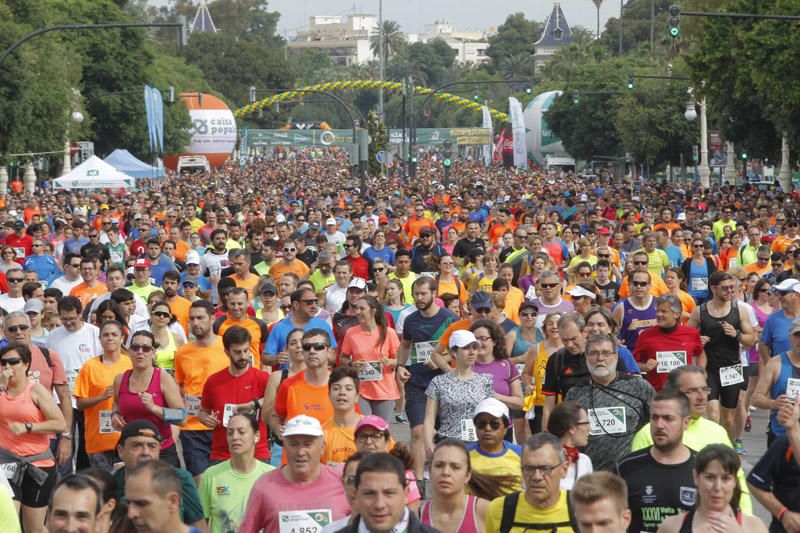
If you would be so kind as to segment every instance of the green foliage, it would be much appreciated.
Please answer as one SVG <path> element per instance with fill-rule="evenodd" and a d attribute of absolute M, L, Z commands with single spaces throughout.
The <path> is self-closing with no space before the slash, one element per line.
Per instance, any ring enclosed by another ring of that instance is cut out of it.
<path fill-rule="evenodd" d="M 384 59 L 387 63 L 389 58 L 399 53 L 404 47 L 406 43 L 405 36 L 401 30 L 399 23 L 391 20 L 383 20 L 384 50 Z M 370 48 L 374 57 L 378 58 L 380 54 L 380 37 L 377 26 L 376 31 L 370 38 Z"/>
<path fill-rule="evenodd" d="M 289 55 L 288 59 L 290 68 L 293 76 L 299 86 L 303 86 L 330 80 L 331 61 L 329 55 L 323 52 L 316 50 L 304 50 Z"/>
<path fill-rule="evenodd" d="M 519 12 L 508 16 L 503 24 L 497 28 L 497 33 L 489 38 L 489 46 L 485 53 L 493 60 L 486 67 L 490 73 L 496 73 L 505 60 L 518 54 L 529 58 L 534 52 L 534 43 L 539 39 L 542 29 L 542 22 L 528 20 L 523 13 Z M 533 77 L 533 61 L 525 65 L 525 70 L 516 72 L 516 76 Z"/>
<path fill-rule="evenodd" d="M 369 146 L 368 167 L 370 176 L 379 176 L 382 171 L 382 165 L 376 160 L 376 154 L 380 151 L 388 150 L 388 132 L 384 124 L 375 112 L 371 112 L 366 116 L 368 133 L 372 140 Z"/>

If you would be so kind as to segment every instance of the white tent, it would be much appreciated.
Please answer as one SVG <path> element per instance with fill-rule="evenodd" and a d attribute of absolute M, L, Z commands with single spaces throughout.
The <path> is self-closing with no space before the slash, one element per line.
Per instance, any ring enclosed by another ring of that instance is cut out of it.
<path fill-rule="evenodd" d="M 119 171 L 98 157 L 93 155 L 66 175 L 54 180 L 53 185 L 54 189 L 92 189 L 115 188 L 135 188 L 135 179 Z"/>

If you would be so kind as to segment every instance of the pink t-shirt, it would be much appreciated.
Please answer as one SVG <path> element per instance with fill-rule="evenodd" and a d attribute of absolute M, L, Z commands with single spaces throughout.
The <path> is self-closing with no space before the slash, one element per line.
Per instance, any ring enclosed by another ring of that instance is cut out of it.
<path fill-rule="evenodd" d="M 341 353 L 350 355 L 353 361 L 361 361 L 378 362 L 383 358 L 396 359 L 400 341 L 394 329 L 386 327 L 386 335 L 380 350 L 377 346 L 380 340 L 380 333 L 377 329 L 371 333 L 366 333 L 359 324 L 348 329 L 341 345 Z M 359 395 L 366 399 L 379 401 L 392 400 L 397 400 L 399 395 L 393 367 L 385 365 L 377 364 L 382 372 L 382 379 L 375 381 L 361 381 L 359 385 Z"/>
<path fill-rule="evenodd" d="M 31 366 L 28 375 L 29 380 L 42 384 L 48 391 L 51 390 L 53 385 L 62 385 L 67 383 L 67 378 L 64 367 L 60 357 L 56 351 L 51 349 L 49 351 L 50 358 L 53 365 L 52 367 L 48 366 L 47 362 L 39 346 L 32 344 L 30 346 L 32 354 Z"/>
<path fill-rule="evenodd" d="M 256 482 L 252 489 L 245 514 L 238 533 L 276 532 L 280 530 L 280 513 L 293 511 L 330 510 L 332 522 L 348 515 L 350 511 L 340 476 L 334 468 L 326 465 L 321 465 L 320 475 L 313 482 L 305 484 L 292 483 L 285 478 L 282 472 L 285 466 L 262 475 Z"/>

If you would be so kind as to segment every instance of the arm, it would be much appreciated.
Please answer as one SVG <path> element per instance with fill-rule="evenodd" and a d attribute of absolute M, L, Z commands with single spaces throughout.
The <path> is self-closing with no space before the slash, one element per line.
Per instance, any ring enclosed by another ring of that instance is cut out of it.
<path fill-rule="evenodd" d="M 522 389 L 520 380 L 516 380 L 510 384 L 510 391 L 511 395 L 508 396 L 499 394 L 495 392 L 494 394 L 495 398 L 499 400 L 511 408 L 522 409 L 523 405 L 523 400 Z"/>
<path fill-rule="evenodd" d="M 707 366 L 707 357 L 704 350 L 696 357 L 695 364 L 704 368 L 708 367 Z"/>
<path fill-rule="evenodd" d="M 439 342 L 431 355 L 431 360 L 436 366 L 439 369 L 446 373 L 454 370 L 450 367 L 449 362 L 452 358 L 448 355 L 444 355 L 445 347 L 441 342 Z"/>
<path fill-rule="evenodd" d="M 739 341 L 742 346 L 749 347 L 753 346 L 758 340 L 758 334 L 749 320 L 740 320 L 741 336 Z M 745 317 L 749 316 L 747 310 L 743 308 L 744 304 L 737 302 L 739 308 L 740 316 Z"/>
<path fill-rule="evenodd" d="M 778 409 L 781 404 L 781 400 L 786 398 L 784 394 L 779 397 L 774 399 L 770 399 L 770 390 L 775 380 L 776 371 L 780 369 L 780 360 L 771 361 L 764 367 L 764 372 L 757 382 L 752 398 L 752 404 L 761 409 Z"/>
<path fill-rule="evenodd" d="M 699 305 L 692 312 L 686 325 L 699 330 L 700 328 L 700 318 Z"/>
<path fill-rule="evenodd" d="M 69 388 L 68 384 L 64 383 L 57 385 L 52 385 L 59 400 L 59 407 L 65 422 L 66 427 L 65 432 L 72 432 L 73 412 Z M 58 442 L 57 458 L 60 466 L 65 464 L 72 458 L 72 443 L 70 439 L 59 437 Z"/>
<path fill-rule="evenodd" d="M 761 360 L 765 363 L 771 360 L 772 356 L 770 345 L 764 341 L 758 343 L 758 349 Z"/>
<path fill-rule="evenodd" d="M 543 431 L 548 427 L 550 413 L 556 405 L 556 399 L 554 395 L 545 395 L 545 400 L 543 408 L 542 425 Z"/>
<path fill-rule="evenodd" d="M 760 504 L 770 512 L 772 516 L 777 517 L 778 513 L 785 507 L 775 496 L 772 492 L 762 490 L 748 483 L 751 493 Z M 781 517 L 780 523 L 789 531 L 797 531 L 800 526 L 800 513 L 796 513 L 791 511 L 784 511 Z"/>
<path fill-rule="evenodd" d="M 525 365 L 521 377 L 522 380 L 525 385 L 526 389 L 531 389 L 534 387 L 533 370 L 534 365 L 538 351 L 538 343 L 527 350 L 524 361 Z M 533 349 L 537 347 L 537 351 Z"/>
<path fill-rule="evenodd" d="M 428 396 L 426 402 L 423 429 L 424 444 L 426 453 L 429 457 L 433 454 L 434 447 L 435 425 L 438 408 L 438 401 Z"/>
<path fill-rule="evenodd" d="M 623 320 L 624 304 L 618 304 L 614 309 L 612 314 L 615 321 L 617 325 L 617 328 L 621 327 L 622 322 Z"/>
<path fill-rule="evenodd" d="M 31 396 L 34 403 L 46 417 L 45 421 L 33 423 L 31 432 L 39 434 L 54 434 L 67 431 L 67 427 L 65 423 L 63 415 L 52 397 L 51 393 L 40 384 L 36 383 L 31 389 Z M 11 422 L 8 425 L 10 431 L 16 435 L 21 435 L 27 432 L 25 424 L 21 422 Z"/>
<path fill-rule="evenodd" d="M 280 380 L 281 372 L 276 372 L 271 374 L 266 387 L 262 402 L 262 406 L 261 419 L 264 424 L 269 424 L 271 415 L 274 407 L 275 398 Z"/>
<path fill-rule="evenodd" d="M 85 410 L 90 408 L 110 398 L 114 398 L 114 388 L 113 384 L 105 389 L 103 393 L 97 396 L 85 398 L 76 398 L 76 405 L 79 410 Z"/>

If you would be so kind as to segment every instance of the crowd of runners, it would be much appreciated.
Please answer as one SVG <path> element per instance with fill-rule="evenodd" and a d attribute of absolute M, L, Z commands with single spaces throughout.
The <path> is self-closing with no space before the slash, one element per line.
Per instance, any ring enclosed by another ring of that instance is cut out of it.
<path fill-rule="evenodd" d="M 274 157 L 231 164 L 209 174 L 169 177 L 132 191 L 40 191 L 35 195 L 5 194 L 0 201 L 0 469 L 0 531 L 17 531 L 277 533 L 366 532 L 680 531 L 757 532 L 768 528 L 752 511 L 757 504 L 773 516 L 769 531 L 800 532 L 800 195 L 726 185 L 702 189 L 695 184 L 509 169 L 459 160 L 446 187 L 440 162 L 422 157 L 414 180 L 395 169 L 388 177 L 368 178 L 363 192 L 342 154 L 282 151 Z M 748 472 L 742 469 L 743 432 L 763 433 L 768 449 Z M 770 411 L 767 428 L 750 419 L 754 408 Z"/>

